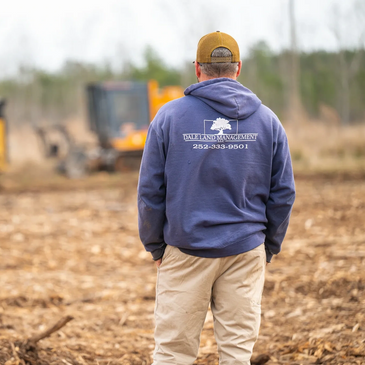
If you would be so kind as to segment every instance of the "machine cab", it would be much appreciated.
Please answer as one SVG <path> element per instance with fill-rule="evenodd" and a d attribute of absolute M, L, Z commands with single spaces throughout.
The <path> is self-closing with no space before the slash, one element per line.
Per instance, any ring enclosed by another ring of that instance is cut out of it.
<path fill-rule="evenodd" d="M 99 138 L 100 145 L 104 148 L 113 148 L 120 151 L 132 151 L 143 150 L 148 127 L 150 122 L 150 112 L 148 88 L 148 84 L 135 82 L 103 82 L 105 83 L 92 84 L 87 86 L 89 118 L 90 126 Z"/>

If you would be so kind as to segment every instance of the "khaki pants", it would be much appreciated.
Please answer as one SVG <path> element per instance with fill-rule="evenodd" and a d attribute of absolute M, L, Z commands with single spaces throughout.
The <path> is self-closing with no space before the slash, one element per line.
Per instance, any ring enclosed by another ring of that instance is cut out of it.
<path fill-rule="evenodd" d="M 210 303 L 214 321 L 214 329 L 221 365 L 249 364 L 253 347 L 257 339 L 260 324 L 261 306 L 261 300 L 264 282 L 266 259 L 264 244 L 243 254 L 221 258 L 202 258 L 184 254 L 178 249 L 171 246 L 167 246 L 158 274 L 156 288 L 155 327 L 155 338 L 154 365 L 192 365 L 198 354 L 201 333 Z"/>

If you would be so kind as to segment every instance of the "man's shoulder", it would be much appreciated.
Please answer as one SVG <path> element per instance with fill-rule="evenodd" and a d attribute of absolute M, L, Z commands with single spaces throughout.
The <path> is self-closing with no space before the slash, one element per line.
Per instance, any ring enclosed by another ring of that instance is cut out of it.
<path fill-rule="evenodd" d="M 275 128 L 282 126 L 282 124 L 279 118 L 272 109 L 271 109 L 267 106 L 263 104 L 261 104 L 255 113 L 256 118 L 258 118 L 262 120 L 266 125 L 268 124 L 274 127 Z"/>
<path fill-rule="evenodd" d="M 279 120 L 279 119 L 272 109 L 271 109 L 267 106 L 265 104 L 261 104 L 257 110 L 257 112 L 263 115 L 264 116 L 271 117 L 275 119 Z"/>

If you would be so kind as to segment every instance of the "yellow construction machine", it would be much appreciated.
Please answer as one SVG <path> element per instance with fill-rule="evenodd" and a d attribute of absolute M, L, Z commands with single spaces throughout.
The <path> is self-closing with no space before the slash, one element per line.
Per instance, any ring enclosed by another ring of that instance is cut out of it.
<path fill-rule="evenodd" d="M 107 163 L 112 170 L 135 169 L 139 165 L 146 139 L 148 126 L 156 114 L 160 107 L 169 101 L 183 96 L 183 89 L 179 86 L 169 86 L 159 89 L 157 81 L 149 81 L 148 83 L 134 82 L 107 82 L 87 85 L 87 95 L 90 127 L 97 135 L 101 149 L 109 156 L 100 163 Z"/>
<path fill-rule="evenodd" d="M 5 171 L 5 170 L 7 163 L 8 156 L 7 155 L 7 127 L 5 117 L 4 115 L 5 99 L 0 99 L 0 173 Z"/>
<path fill-rule="evenodd" d="M 56 156 L 59 149 L 57 143 L 51 142 L 50 136 L 56 129 L 68 146 L 68 152 L 59 165 L 59 170 L 70 177 L 78 177 L 84 175 L 89 171 L 97 170 L 118 171 L 138 169 L 147 135 L 148 126 L 161 106 L 167 102 L 183 96 L 183 89 L 179 86 L 169 86 L 159 89 L 157 81 L 141 82 L 113 82 L 90 83 L 86 88 L 86 94 L 89 126 L 98 138 L 98 148 L 91 150 L 86 150 L 75 144 L 64 126 L 57 125 L 52 127 L 52 133 L 46 133 L 45 128 L 36 128 L 45 148 L 46 156 Z"/>

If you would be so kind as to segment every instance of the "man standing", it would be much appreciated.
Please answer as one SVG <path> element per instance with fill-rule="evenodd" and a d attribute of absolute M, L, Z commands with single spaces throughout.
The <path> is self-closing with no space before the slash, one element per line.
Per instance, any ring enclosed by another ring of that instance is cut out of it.
<path fill-rule="evenodd" d="M 256 95 L 236 81 L 241 69 L 239 48 L 233 37 L 221 32 L 206 34 L 199 42 L 195 66 L 198 83 L 186 88 L 184 97 L 170 102 L 161 108 L 150 126 L 142 160 L 138 190 L 139 224 L 140 237 L 147 251 L 151 252 L 158 268 L 156 291 L 154 364 L 193 364 L 198 354 L 200 335 L 209 305 L 214 318 L 214 328 L 221 365 L 249 364 L 253 347 L 257 338 L 260 324 L 261 302 L 266 262 L 270 262 L 273 255 L 279 253 L 287 228 L 295 194 L 291 160 L 285 131 L 275 114 L 261 103 Z"/>

